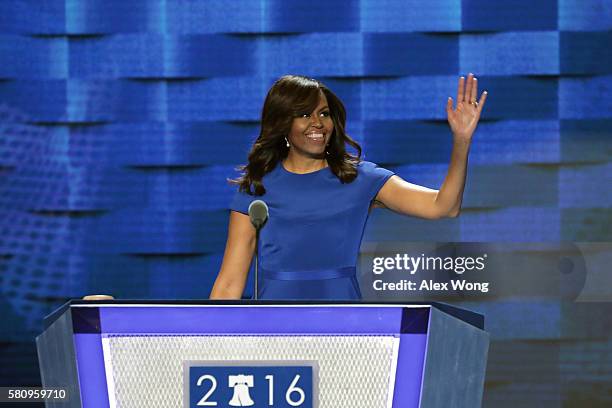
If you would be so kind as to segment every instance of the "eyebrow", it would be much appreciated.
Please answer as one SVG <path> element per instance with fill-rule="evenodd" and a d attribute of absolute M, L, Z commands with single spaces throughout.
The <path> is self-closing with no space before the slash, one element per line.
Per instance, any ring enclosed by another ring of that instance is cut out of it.
<path fill-rule="evenodd" d="M 329 108 L 326 104 L 325 106 L 319 109 L 318 112 L 328 109 L 326 110 L 330 109 Z"/>

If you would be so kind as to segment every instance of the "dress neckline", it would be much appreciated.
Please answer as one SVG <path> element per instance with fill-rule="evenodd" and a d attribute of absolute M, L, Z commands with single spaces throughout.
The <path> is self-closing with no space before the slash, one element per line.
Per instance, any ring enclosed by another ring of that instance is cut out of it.
<path fill-rule="evenodd" d="M 320 169 L 311 172 L 305 173 L 298 173 L 292 172 L 285 168 L 283 161 L 281 159 L 280 164 L 280 168 L 284 173 L 289 174 L 295 176 L 307 176 L 317 174 L 329 169 L 329 165 Z"/>

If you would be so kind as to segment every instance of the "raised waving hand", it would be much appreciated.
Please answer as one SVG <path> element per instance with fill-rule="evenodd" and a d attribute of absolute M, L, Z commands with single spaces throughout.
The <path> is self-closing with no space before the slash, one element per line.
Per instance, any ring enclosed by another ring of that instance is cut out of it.
<path fill-rule="evenodd" d="M 446 109 L 448 122 L 451 128 L 454 137 L 456 141 L 470 142 L 479 120 L 483 108 L 485 104 L 488 92 L 484 90 L 477 103 L 476 98 L 478 93 L 477 80 L 471 72 L 466 80 L 463 76 L 459 78 L 457 98 L 454 110 L 452 97 L 448 98 Z"/>

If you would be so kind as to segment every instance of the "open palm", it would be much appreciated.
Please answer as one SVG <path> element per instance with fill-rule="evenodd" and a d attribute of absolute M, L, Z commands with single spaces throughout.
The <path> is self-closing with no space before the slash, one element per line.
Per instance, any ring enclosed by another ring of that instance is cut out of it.
<path fill-rule="evenodd" d="M 487 97 L 487 91 L 484 91 L 477 103 L 476 98 L 478 92 L 477 85 L 477 79 L 470 73 L 467 79 L 467 84 L 464 77 L 460 77 L 458 87 L 457 100 L 455 108 L 453 110 L 453 99 L 449 97 L 447 103 L 447 118 L 453 134 L 455 138 L 461 141 L 470 141 L 478 123 L 483 108 Z"/>

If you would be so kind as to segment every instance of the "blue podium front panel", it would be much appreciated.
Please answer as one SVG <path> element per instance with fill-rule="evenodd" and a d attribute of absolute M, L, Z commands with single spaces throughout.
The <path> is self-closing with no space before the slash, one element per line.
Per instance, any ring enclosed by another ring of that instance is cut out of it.
<path fill-rule="evenodd" d="M 193 304 L 161 302 L 142 304 L 131 301 L 92 302 L 72 301 L 46 320 L 47 328 L 37 341 L 44 386 L 71 387 L 77 397 L 68 404 L 51 406 L 97 408 L 214 406 L 224 408 L 243 406 L 335 408 L 350 407 L 378 408 L 401 407 L 453 408 L 476 407 L 481 405 L 489 335 L 483 331 L 484 320 L 481 315 L 440 304 L 389 305 L 345 304 L 234 303 L 206 302 Z"/>
<path fill-rule="evenodd" d="M 317 395 L 297 406 L 338 407 L 418 407 L 426 346 L 428 306 L 411 307 L 331 306 L 162 306 L 128 305 L 83 307 L 72 307 L 77 366 L 83 406 L 92 407 L 143 406 L 184 407 L 189 395 L 185 390 L 184 363 L 192 361 L 205 361 L 228 366 L 239 364 L 249 367 L 252 362 L 263 362 L 276 367 L 308 362 L 315 364 L 317 372 L 313 389 Z M 215 406 L 231 408 L 224 392 Z M 274 406 L 283 407 L 286 400 L 277 398 Z M 100 395 L 99 389 L 108 389 L 107 395 Z"/>

